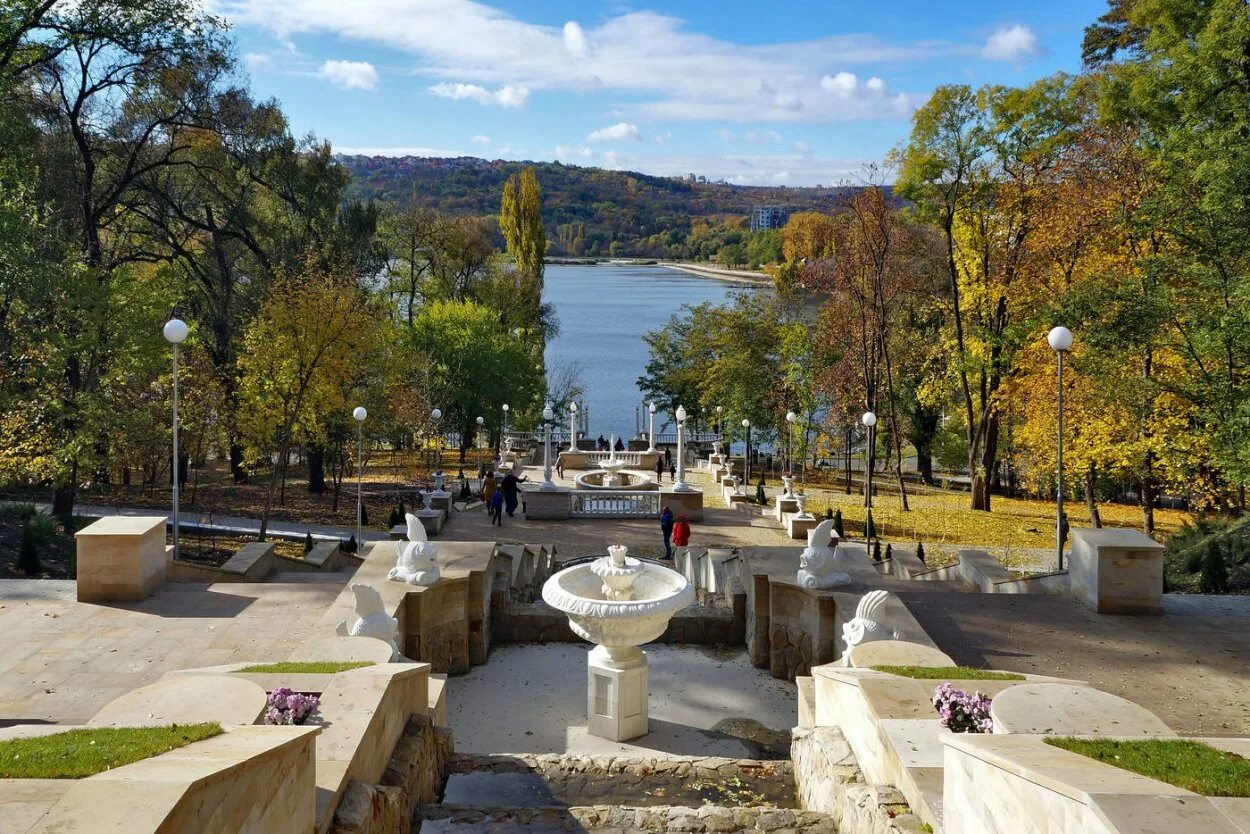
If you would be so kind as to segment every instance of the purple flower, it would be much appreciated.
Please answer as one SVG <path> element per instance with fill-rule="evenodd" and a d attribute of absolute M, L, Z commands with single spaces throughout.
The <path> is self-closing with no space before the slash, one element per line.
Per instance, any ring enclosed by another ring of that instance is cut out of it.
<path fill-rule="evenodd" d="M 268 694 L 267 701 L 267 708 L 262 721 L 268 725 L 301 725 L 317 708 L 320 700 L 317 696 L 293 692 L 289 687 L 279 687 Z"/>
<path fill-rule="evenodd" d="M 938 686 L 933 695 L 933 703 L 938 713 L 942 725 L 957 733 L 992 733 L 993 723 L 990 714 L 991 698 L 978 692 L 972 694 L 956 688 L 947 682 Z"/>

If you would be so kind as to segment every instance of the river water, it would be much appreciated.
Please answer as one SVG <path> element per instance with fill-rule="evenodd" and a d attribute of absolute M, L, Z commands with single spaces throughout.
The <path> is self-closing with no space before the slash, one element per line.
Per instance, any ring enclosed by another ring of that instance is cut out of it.
<path fill-rule="evenodd" d="M 769 292 L 767 288 L 690 274 L 667 267 L 601 264 L 592 266 L 548 265 L 545 271 L 544 300 L 553 306 L 559 325 L 559 335 L 547 345 L 545 357 L 549 371 L 571 364 L 577 368 L 579 381 L 586 393 L 584 404 L 589 406 L 589 435 L 595 437 L 612 433 L 632 438 L 636 428 L 636 412 L 644 399 L 636 384 L 650 356 L 643 335 L 664 325 L 685 305 L 729 302 L 734 292 Z M 656 428 L 659 433 L 671 417 L 657 413 Z"/>

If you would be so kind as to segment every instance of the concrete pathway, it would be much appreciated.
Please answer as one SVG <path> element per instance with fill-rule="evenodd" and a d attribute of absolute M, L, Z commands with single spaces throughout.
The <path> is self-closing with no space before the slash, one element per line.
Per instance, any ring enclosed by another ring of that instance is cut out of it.
<path fill-rule="evenodd" d="M 180 530 L 185 531 L 197 531 L 214 532 L 227 535 L 254 536 L 259 533 L 260 519 L 245 517 L 214 514 L 209 522 L 206 516 L 198 513 L 179 512 Z M 332 541 L 336 540 L 345 541 L 355 534 L 354 529 L 329 525 L 296 523 L 288 521 L 270 520 L 267 529 L 267 535 L 272 538 L 303 540 L 310 531 L 314 540 Z M 75 504 L 74 515 L 95 518 L 118 515 L 127 516 L 164 517 L 168 525 L 172 523 L 173 513 L 149 508 L 119 507 L 109 505 Z M 365 530 L 360 537 L 364 542 L 389 539 L 388 533 Z M 42 510 L 50 512 L 50 503 L 35 503 Z M 4 502 L 10 504 L 31 502 Z"/>

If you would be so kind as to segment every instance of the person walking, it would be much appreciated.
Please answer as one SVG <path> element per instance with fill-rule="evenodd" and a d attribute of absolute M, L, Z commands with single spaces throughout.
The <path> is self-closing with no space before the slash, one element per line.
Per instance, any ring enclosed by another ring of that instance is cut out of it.
<path fill-rule="evenodd" d="M 661 484 L 664 471 L 664 461 L 662 457 L 657 456 L 656 462 L 656 466 L 657 484 Z"/>
<path fill-rule="evenodd" d="M 557 474 L 562 480 L 564 476 L 564 460 L 561 454 L 557 459 L 555 467 Z"/>
<path fill-rule="evenodd" d="M 664 450 L 664 458 L 666 467 L 671 466 L 672 462 L 672 454 L 671 449 L 666 447 Z"/>
<path fill-rule="evenodd" d="M 493 472 L 488 472 L 482 482 L 482 498 L 489 509 L 492 499 L 497 490 L 497 486 Z"/>
<path fill-rule="evenodd" d="M 673 528 L 672 538 L 674 546 L 679 547 L 684 547 L 688 546 L 691 534 L 691 528 L 686 516 L 683 514 L 678 516 L 677 521 Z"/>
<path fill-rule="evenodd" d="M 492 526 L 497 526 L 502 527 L 502 519 L 504 503 L 504 496 L 502 490 L 497 490 L 492 493 L 489 508 Z"/>
<path fill-rule="evenodd" d="M 671 482 L 676 482 L 676 466 L 670 462 L 669 466 L 670 478 Z"/>
<path fill-rule="evenodd" d="M 665 549 L 665 559 L 673 559 L 672 540 L 674 521 L 674 517 L 669 507 L 664 506 L 660 518 L 660 525 L 663 537 Z"/>
<path fill-rule="evenodd" d="M 508 516 L 512 518 L 518 505 L 519 487 L 520 483 L 528 480 L 528 476 L 524 476 L 517 478 L 510 470 L 505 476 L 500 484 L 499 491 L 503 494 L 503 498 Z"/>

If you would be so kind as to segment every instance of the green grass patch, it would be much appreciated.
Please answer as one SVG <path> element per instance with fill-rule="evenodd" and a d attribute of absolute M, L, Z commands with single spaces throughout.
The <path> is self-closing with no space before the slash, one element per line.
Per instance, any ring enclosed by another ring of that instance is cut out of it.
<path fill-rule="evenodd" d="M 1218 749 L 1203 743 L 1189 740 L 1159 739 L 1125 741 L 1055 737 L 1046 737 L 1045 743 L 1206 796 L 1225 797 L 1250 797 L 1250 760 L 1236 754 Z"/>
<path fill-rule="evenodd" d="M 338 662 L 330 661 L 311 661 L 307 662 L 285 662 L 248 666 L 235 671 L 242 673 L 257 674 L 332 674 L 344 671 L 375 665 L 372 661 Z"/>
<path fill-rule="evenodd" d="M 1025 676 L 1015 673 L 994 671 L 961 666 L 949 667 L 877 665 L 871 667 L 874 671 L 878 671 L 916 679 L 935 680 L 1025 680 Z"/>
<path fill-rule="evenodd" d="M 0 778 L 28 778 L 73 779 L 82 778 L 157 755 L 222 733 L 221 725 L 214 723 L 131 728 L 82 728 L 54 734 L 0 741 Z"/>

